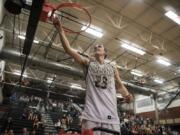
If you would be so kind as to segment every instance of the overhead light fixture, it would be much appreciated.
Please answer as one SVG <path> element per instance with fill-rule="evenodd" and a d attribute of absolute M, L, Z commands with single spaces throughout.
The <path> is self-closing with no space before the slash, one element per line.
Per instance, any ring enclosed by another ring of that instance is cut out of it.
<path fill-rule="evenodd" d="M 79 89 L 84 90 L 86 89 L 82 88 L 82 86 L 78 84 L 73 83 L 72 82 L 70 87 L 75 89 Z"/>
<path fill-rule="evenodd" d="M 85 30 L 85 32 L 89 33 L 90 34 L 99 38 L 101 38 L 103 36 L 102 30 L 100 28 L 97 28 L 96 26 L 91 26 L 90 28 L 86 29 L 87 28 L 87 26 L 84 26 L 81 28 L 81 30 Z M 85 29 L 86 29 L 86 30 Z"/>
<path fill-rule="evenodd" d="M 177 70 L 178 73 L 180 73 L 180 67 L 178 67 Z"/>
<path fill-rule="evenodd" d="M 25 1 L 27 5 L 32 5 L 32 0 L 27 0 Z"/>
<path fill-rule="evenodd" d="M 23 40 L 25 40 L 25 36 L 21 35 L 18 35 L 18 39 L 19 38 Z M 33 40 L 34 43 L 38 44 L 40 42 L 37 40 Z"/>
<path fill-rule="evenodd" d="M 153 89 L 152 89 L 149 91 L 156 93 L 157 91 Z"/>
<path fill-rule="evenodd" d="M 159 92 L 158 95 L 163 95 L 167 93 L 167 92 L 162 91 L 164 92 Z"/>
<path fill-rule="evenodd" d="M 39 44 L 39 41 L 37 40 L 32 41 L 37 44 Z"/>
<path fill-rule="evenodd" d="M 164 82 L 164 81 L 165 80 L 156 78 L 155 80 L 154 78 L 154 82 L 161 84 L 165 83 Z"/>
<path fill-rule="evenodd" d="M 53 78 L 47 78 L 46 82 L 48 83 L 52 83 L 53 82 Z"/>
<path fill-rule="evenodd" d="M 176 14 L 176 13 L 172 11 L 169 11 L 165 13 L 165 17 L 166 16 L 175 22 L 180 25 L 180 16 Z"/>
<path fill-rule="evenodd" d="M 156 61 L 161 64 L 166 66 L 170 66 L 171 64 L 168 59 L 164 58 L 158 58 Z"/>
<path fill-rule="evenodd" d="M 132 69 L 130 73 L 137 76 L 142 77 L 143 76 L 143 72 L 135 69 Z"/>
<path fill-rule="evenodd" d="M 18 34 L 18 38 L 23 39 L 24 41 L 25 37 L 26 36 L 19 35 Z"/>
<path fill-rule="evenodd" d="M 138 54 L 143 55 L 146 53 L 145 51 L 141 49 L 131 45 L 123 43 L 121 46 L 124 48 L 129 50 Z"/>
<path fill-rule="evenodd" d="M 52 80 L 47 80 L 47 83 L 52 83 Z"/>
<path fill-rule="evenodd" d="M 123 66 L 117 65 L 116 63 L 116 67 L 119 69 L 126 70 L 127 68 Z"/>

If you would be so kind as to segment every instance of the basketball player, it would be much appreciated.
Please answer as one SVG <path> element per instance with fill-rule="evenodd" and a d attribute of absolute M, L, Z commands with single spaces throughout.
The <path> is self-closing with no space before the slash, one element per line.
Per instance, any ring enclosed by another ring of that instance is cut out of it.
<path fill-rule="evenodd" d="M 120 124 L 117 111 L 117 107 L 116 90 L 121 93 L 127 102 L 133 101 L 132 100 L 132 95 L 131 95 L 123 84 L 120 77 L 118 70 L 116 66 L 106 62 L 105 59 L 107 55 L 107 53 L 103 45 L 99 44 L 94 47 L 94 59 L 88 59 L 80 55 L 76 50 L 71 47 L 69 42 L 65 35 L 60 20 L 54 17 L 53 22 L 54 26 L 57 28 L 62 45 L 66 53 L 70 55 L 74 60 L 82 66 L 85 72 L 86 78 L 86 91 L 85 106 L 84 110 L 82 114 L 82 130 L 94 128 L 92 127 L 99 127 L 108 128 L 120 132 Z M 95 135 L 104 135 L 107 133 L 96 132 Z M 115 84 L 116 82 L 116 86 L 115 88 Z"/>

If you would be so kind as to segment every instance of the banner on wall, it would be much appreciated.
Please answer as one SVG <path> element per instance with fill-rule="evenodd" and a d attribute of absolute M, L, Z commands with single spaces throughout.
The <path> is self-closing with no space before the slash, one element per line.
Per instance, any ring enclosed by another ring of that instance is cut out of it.
<path fill-rule="evenodd" d="M 142 98 L 137 98 L 135 102 L 135 112 L 138 113 L 148 112 L 154 110 L 155 108 L 154 102 L 152 98 L 150 97 L 144 97 Z"/>

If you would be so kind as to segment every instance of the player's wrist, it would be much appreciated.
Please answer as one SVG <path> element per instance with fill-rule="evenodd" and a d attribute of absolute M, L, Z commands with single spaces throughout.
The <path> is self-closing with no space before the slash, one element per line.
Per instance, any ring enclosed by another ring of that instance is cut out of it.
<path fill-rule="evenodd" d="M 132 94 L 128 93 L 123 97 L 128 97 Z"/>
<path fill-rule="evenodd" d="M 132 97 L 131 93 L 130 93 L 126 94 L 126 96 L 124 98 L 124 99 L 126 103 L 130 103 L 132 101 Z"/>

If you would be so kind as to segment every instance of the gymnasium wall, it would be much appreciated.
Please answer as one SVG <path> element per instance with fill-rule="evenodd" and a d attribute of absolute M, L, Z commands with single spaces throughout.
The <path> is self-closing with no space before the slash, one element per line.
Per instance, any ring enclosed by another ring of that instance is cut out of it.
<path fill-rule="evenodd" d="M 171 105 L 170 105 L 166 111 L 162 110 L 167 104 L 169 102 L 165 101 L 161 101 L 161 102 L 157 104 L 159 111 L 159 115 L 160 123 L 165 124 L 175 124 L 180 123 L 180 99 L 176 99 L 178 100 L 173 101 Z M 153 101 L 152 97 L 139 96 L 135 98 L 135 113 L 143 117 L 148 117 L 154 119 L 155 119 L 155 108 L 154 99 Z"/>
<path fill-rule="evenodd" d="M 148 96 L 150 97 L 139 95 L 135 97 L 135 104 L 134 102 L 135 106 L 134 104 L 135 113 L 138 113 L 151 112 L 155 110 L 155 103 L 152 97 Z M 170 100 L 164 100 L 162 101 L 157 103 L 158 109 L 161 110 L 166 106 L 169 101 Z M 173 101 L 168 108 L 180 107 L 180 99 L 177 99 Z"/>

